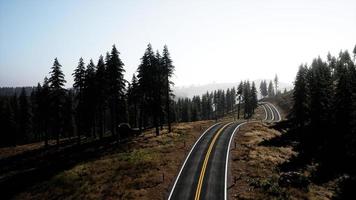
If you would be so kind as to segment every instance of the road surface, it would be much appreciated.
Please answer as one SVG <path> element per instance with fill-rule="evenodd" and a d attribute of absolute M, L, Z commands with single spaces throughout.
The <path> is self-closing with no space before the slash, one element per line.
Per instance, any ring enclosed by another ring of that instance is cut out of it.
<path fill-rule="evenodd" d="M 272 103 L 266 102 L 261 102 L 261 105 L 265 111 L 266 115 L 266 116 L 264 120 L 265 121 L 274 122 L 272 121 L 277 122 L 281 120 L 281 116 L 278 110 Z"/>
<path fill-rule="evenodd" d="M 196 142 L 189 153 L 180 170 L 169 195 L 168 200 L 196 200 L 200 199 L 215 200 L 220 200 L 227 199 L 228 166 L 230 147 L 233 136 L 237 131 L 240 126 L 246 123 L 229 122 L 231 123 L 217 123 L 207 129 Z M 281 117 L 275 106 L 271 103 L 263 102 L 262 105 L 266 113 L 265 121 L 280 121 Z"/>

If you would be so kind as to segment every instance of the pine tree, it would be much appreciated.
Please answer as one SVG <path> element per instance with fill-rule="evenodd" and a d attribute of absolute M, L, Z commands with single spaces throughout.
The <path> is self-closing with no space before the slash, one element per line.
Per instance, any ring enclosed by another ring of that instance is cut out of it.
<path fill-rule="evenodd" d="M 51 93 L 51 100 L 52 106 L 51 104 L 52 118 L 52 131 L 55 133 L 56 137 L 57 144 L 59 144 L 59 138 L 61 133 L 62 135 L 63 127 L 63 108 L 65 93 L 64 85 L 66 82 L 64 78 L 64 75 L 61 69 L 62 66 L 60 64 L 57 59 L 56 57 L 53 65 L 52 70 L 50 73 L 50 77 L 48 81 Z"/>
<path fill-rule="evenodd" d="M 31 110 L 32 118 L 31 116 L 32 132 L 35 142 L 41 140 L 41 122 L 39 116 L 39 95 L 42 89 L 42 87 L 39 82 L 37 86 L 37 87 L 32 90 L 30 98 L 31 104 Z"/>
<path fill-rule="evenodd" d="M 311 121 L 314 125 L 314 127 L 317 127 L 325 125 L 329 125 L 331 113 L 332 99 L 333 94 L 332 83 L 331 71 L 325 62 L 324 62 L 319 58 L 313 60 L 311 67 L 309 79 L 310 90 L 311 94 Z"/>
<path fill-rule="evenodd" d="M 239 85 L 237 90 L 238 100 L 239 101 L 238 104 L 238 119 L 240 119 L 240 106 L 242 98 L 243 92 L 243 85 L 242 80 Z"/>
<path fill-rule="evenodd" d="M 96 77 L 97 89 L 96 93 L 97 99 L 97 104 L 96 109 L 97 117 L 99 125 L 99 135 L 100 139 L 102 138 L 104 133 L 105 133 L 105 116 L 107 93 L 107 89 L 106 68 L 103 56 L 100 56 L 97 64 Z"/>
<path fill-rule="evenodd" d="M 76 120 L 77 128 L 78 142 L 80 142 L 81 136 L 84 132 L 85 126 L 84 120 L 85 116 L 85 108 L 84 103 L 85 99 L 84 95 L 85 81 L 85 64 L 82 58 L 80 58 L 77 66 L 73 74 L 74 78 L 74 82 L 73 87 L 76 93 L 77 104 L 76 107 Z"/>
<path fill-rule="evenodd" d="M 352 129 L 353 116 L 355 108 L 353 108 L 353 90 L 353 86 L 355 81 L 353 75 L 355 68 L 350 56 L 347 51 L 341 53 L 336 65 L 338 70 L 336 82 L 334 102 L 336 129 L 339 132 L 337 137 L 330 136 L 332 140 L 328 143 L 327 149 L 333 149 L 334 154 L 334 158 L 330 161 L 331 163 L 336 160 L 340 160 L 340 162 L 352 159 L 352 156 L 348 156 L 354 152 L 351 147 L 352 143 L 348 145 L 353 138 Z M 345 162 L 339 166 L 347 166 L 349 162 Z"/>
<path fill-rule="evenodd" d="M 279 93 L 278 90 L 278 84 L 279 82 L 277 74 L 276 74 L 274 79 L 275 89 L 275 94 L 277 95 Z"/>
<path fill-rule="evenodd" d="M 25 143 L 29 141 L 30 137 L 31 130 L 31 122 L 30 105 L 28 99 L 28 97 L 24 88 L 23 87 L 19 97 L 19 142 L 21 143 Z"/>
<path fill-rule="evenodd" d="M 48 81 L 49 81 L 49 86 L 50 86 L 52 90 L 57 91 L 63 91 L 64 84 L 66 83 L 65 78 L 64 80 L 64 75 L 61 69 L 62 66 L 60 64 L 57 59 L 58 58 L 55 58 L 54 63 L 52 69 L 51 67 L 52 71 L 50 73 L 51 76 L 50 77 Z"/>
<path fill-rule="evenodd" d="M 16 145 L 17 132 L 16 113 L 16 108 L 13 107 L 13 102 L 14 98 L 6 98 L 3 103 L 3 111 L 0 116 L 3 123 L 2 122 L 3 127 L 1 137 L 1 141 L 0 141 L 2 145 L 7 146 L 11 145 L 14 146 Z M 17 98 L 16 100 L 16 105 L 17 103 Z"/>
<path fill-rule="evenodd" d="M 253 114 L 258 105 L 257 92 L 257 88 L 256 90 L 255 84 L 256 83 L 252 82 L 251 91 L 251 102 L 252 112 Z"/>
<path fill-rule="evenodd" d="M 84 97 L 85 113 L 86 118 L 85 122 L 85 127 L 87 127 L 87 131 L 90 136 L 96 137 L 96 116 L 97 98 L 97 94 L 96 71 L 96 67 L 92 60 L 91 59 L 85 71 Z"/>
<path fill-rule="evenodd" d="M 139 126 L 138 125 L 138 123 L 139 109 L 138 111 L 139 106 L 139 102 L 140 98 L 138 80 L 134 73 L 131 82 L 131 83 L 128 88 L 127 94 L 128 98 L 129 114 L 129 122 L 135 127 Z"/>
<path fill-rule="evenodd" d="M 165 89 L 164 87 L 165 93 L 165 98 L 166 104 L 165 106 L 167 115 L 168 131 L 169 132 L 173 131 L 172 130 L 171 126 L 170 111 L 171 98 L 170 98 L 173 94 L 172 95 L 171 85 L 173 85 L 173 83 L 170 79 L 173 75 L 174 71 L 174 67 L 171 60 L 167 45 L 165 45 L 163 49 L 163 53 L 162 62 L 163 71 L 165 83 Z"/>
<path fill-rule="evenodd" d="M 156 128 L 156 135 L 159 135 L 159 124 L 160 116 L 162 112 L 162 101 L 161 97 L 164 93 L 162 81 L 162 74 L 163 69 L 158 56 L 153 53 L 152 47 L 149 43 L 141 60 L 141 63 L 137 70 L 138 74 L 139 90 L 142 97 L 141 102 L 140 123 L 148 124 L 147 116 L 152 119 L 154 127 Z M 142 120 L 146 117 L 146 121 Z"/>
<path fill-rule="evenodd" d="M 77 68 L 75 69 L 73 74 L 74 78 L 74 81 L 73 88 L 75 88 L 77 93 L 79 94 L 83 91 L 85 82 L 85 64 L 82 57 L 81 59 L 80 57 Z"/>
<path fill-rule="evenodd" d="M 69 90 L 67 94 L 65 95 L 65 99 L 63 111 L 64 121 L 64 131 L 65 137 L 72 137 L 74 134 L 75 124 L 73 103 L 74 95 L 73 90 Z"/>
<path fill-rule="evenodd" d="M 268 87 L 268 96 L 271 97 L 275 96 L 275 93 L 272 81 L 270 81 Z"/>
<path fill-rule="evenodd" d="M 126 71 L 123 68 L 124 64 L 119 57 L 119 53 L 114 44 L 111 53 L 107 58 L 107 64 L 106 72 L 107 76 L 108 96 L 108 101 L 110 112 L 111 132 L 113 136 L 117 137 L 117 127 L 120 121 L 124 116 L 120 116 L 120 114 L 126 113 L 121 109 L 124 104 L 125 88 L 125 81 L 123 73 Z"/>
<path fill-rule="evenodd" d="M 42 88 L 39 93 L 38 102 L 39 108 L 38 106 L 39 112 L 39 117 L 41 122 L 41 133 L 42 133 L 44 137 L 45 147 L 49 146 L 48 145 L 50 120 L 51 112 L 50 113 L 51 107 L 51 102 L 50 104 L 51 99 L 50 94 L 50 89 L 47 77 L 45 77 L 42 86 Z"/>
<path fill-rule="evenodd" d="M 292 114 L 297 126 L 298 127 L 302 127 L 308 122 L 310 110 L 310 95 L 308 85 L 308 80 L 307 78 L 308 70 L 307 66 L 301 65 L 300 65 L 295 81 L 294 85 L 293 96 L 294 102 L 292 110 Z"/>
<path fill-rule="evenodd" d="M 267 86 L 266 80 L 263 80 L 262 82 L 261 80 L 260 87 L 261 96 L 264 98 L 268 95 Z"/>

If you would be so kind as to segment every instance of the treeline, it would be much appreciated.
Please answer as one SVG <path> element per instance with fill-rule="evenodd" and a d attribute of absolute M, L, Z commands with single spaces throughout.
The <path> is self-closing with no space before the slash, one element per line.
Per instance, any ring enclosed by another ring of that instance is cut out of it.
<path fill-rule="evenodd" d="M 127 136 L 120 134 L 118 127 L 120 123 L 129 123 L 136 127 L 155 127 L 158 136 L 160 126 L 167 123 L 170 131 L 172 118 L 170 114 L 173 106 L 171 87 L 173 83 L 171 79 L 174 69 L 167 46 L 163 47 L 162 56 L 158 51 L 154 53 L 149 43 L 137 71 L 137 77 L 134 73 L 131 84 L 124 79 L 124 64 L 119 57 L 119 53 L 115 46 L 106 54 L 105 58 L 101 55 L 96 65 L 92 60 L 86 65 L 81 57 L 73 73 L 74 79 L 73 88 L 67 90 L 64 86 L 66 81 L 59 62 L 56 57 L 48 77 L 45 77 L 43 82 L 33 89 L 30 95 L 26 94 L 25 88 L 23 88 L 20 95 L 15 94 L 11 96 L 5 95 L 0 97 L 0 125 L 2 129 L 0 137 L 0 145 L 14 145 L 37 141 L 44 141 L 47 146 L 50 139 L 54 139 L 59 143 L 60 138 L 77 137 L 79 143 L 83 136 L 95 138 L 101 138 L 106 134 L 110 134 L 117 139 Z"/>
<path fill-rule="evenodd" d="M 282 93 L 280 92 L 282 91 L 278 90 L 278 86 L 279 82 L 278 77 L 276 74 L 275 77 L 272 83 L 272 80 L 270 80 L 267 86 L 267 80 L 262 80 L 260 83 L 260 93 L 263 99 L 264 98 L 269 97 L 273 97 Z M 287 91 L 285 87 L 284 92 L 285 94 Z"/>
<path fill-rule="evenodd" d="M 14 96 L 12 95 L 16 94 L 20 95 L 23 89 L 25 89 L 26 94 L 31 94 L 31 93 L 35 87 L 0 87 L 0 96 Z"/>
<path fill-rule="evenodd" d="M 300 159 L 308 162 L 315 162 L 319 163 L 317 173 L 324 179 L 332 178 L 336 175 L 344 175 L 351 176 L 354 184 L 356 183 L 356 165 L 354 161 L 356 160 L 356 68 L 355 64 L 356 52 L 356 46 L 352 56 L 346 51 L 341 51 L 337 57 L 327 54 L 327 60 L 323 60 L 319 57 L 314 59 L 310 66 L 304 64 L 300 66 L 296 78 L 293 96 L 294 102 L 292 118 L 300 140 Z"/>
<path fill-rule="evenodd" d="M 258 105 L 257 92 L 254 82 L 245 81 L 241 82 L 237 88 L 233 87 L 226 90 L 216 90 L 211 92 L 207 92 L 201 96 L 197 95 L 192 98 L 178 98 L 178 100 L 174 102 L 174 113 L 175 121 L 180 122 L 188 122 L 192 121 L 203 120 L 216 119 L 221 118 L 228 114 L 234 115 L 234 118 L 240 119 L 240 113 L 243 109 L 243 117 L 247 118 L 251 117 Z"/>

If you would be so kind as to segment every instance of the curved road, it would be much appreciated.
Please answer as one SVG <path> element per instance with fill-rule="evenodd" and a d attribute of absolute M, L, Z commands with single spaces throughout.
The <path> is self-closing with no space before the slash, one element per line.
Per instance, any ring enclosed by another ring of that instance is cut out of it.
<path fill-rule="evenodd" d="M 231 122 L 229 123 L 217 123 L 207 129 L 198 139 L 187 156 L 180 170 L 169 195 L 168 200 L 186 200 L 195 199 L 193 200 L 203 199 L 220 200 L 227 199 L 227 181 L 229 154 L 231 143 L 233 136 L 237 131 L 241 125 L 245 124 L 246 122 L 241 123 Z M 279 112 L 274 105 L 266 102 L 262 102 L 262 105 L 266 113 L 266 117 L 265 121 L 280 121 L 281 119 Z"/>
<path fill-rule="evenodd" d="M 278 110 L 272 103 L 266 102 L 261 102 L 261 105 L 265 111 L 266 115 L 266 116 L 264 120 L 265 121 L 275 121 L 277 122 L 281 120 L 281 116 Z"/>

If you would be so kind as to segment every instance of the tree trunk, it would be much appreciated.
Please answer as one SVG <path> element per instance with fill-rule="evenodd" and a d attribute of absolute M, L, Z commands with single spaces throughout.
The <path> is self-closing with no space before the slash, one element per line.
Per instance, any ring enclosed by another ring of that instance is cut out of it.
<path fill-rule="evenodd" d="M 240 119 L 240 101 L 241 103 L 240 98 L 242 97 L 239 96 L 238 110 L 238 119 Z"/>
<path fill-rule="evenodd" d="M 167 76 L 167 89 L 166 93 L 167 97 L 166 103 L 167 113 L 167 118 L 168 128 L 168 132 L 170 133 L 172 132 L 171 128 L 170 113 L 170 102 L 169 87 L 169 81 Z"/>
<path fill-rule="evenodd" d="M 157 115 L 154 116 L 154 120 L 155 128 L 156 136 L 159 136 L 159 128 L 158 119 Z"/>

